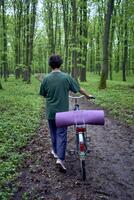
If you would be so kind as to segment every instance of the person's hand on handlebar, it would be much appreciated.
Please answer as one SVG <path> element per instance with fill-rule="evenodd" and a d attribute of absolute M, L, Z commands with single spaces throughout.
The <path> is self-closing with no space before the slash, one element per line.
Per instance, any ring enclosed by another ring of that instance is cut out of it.
<path fill-rule="evenodd" d="M 89 95 L 85 98 L 90 99 L 95 99 L 95 96 Z"/>
<path fill-rule="evenodd" d="M 94 99 L 96 98 L 92 95 L 87 94 L 87 92 L 82 88 L 80 88 L 79 92 L 81 92 L 79 93 L 83 95 L 88 99 Z"/>

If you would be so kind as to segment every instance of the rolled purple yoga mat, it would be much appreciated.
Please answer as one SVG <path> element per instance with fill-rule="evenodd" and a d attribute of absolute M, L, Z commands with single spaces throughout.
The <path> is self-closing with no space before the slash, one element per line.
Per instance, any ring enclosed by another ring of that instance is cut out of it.
<path fill-rule="evenodd" d="M 104 111 L 102 110 L 80 110 L 78 111 L 72 111 L 62 112 L 56 113 L 56 125 L 58 128 L 66 126 L 77 125 L 75 124 L 79 125 L 83 124 L 98 125 L 104 125 Z"/>

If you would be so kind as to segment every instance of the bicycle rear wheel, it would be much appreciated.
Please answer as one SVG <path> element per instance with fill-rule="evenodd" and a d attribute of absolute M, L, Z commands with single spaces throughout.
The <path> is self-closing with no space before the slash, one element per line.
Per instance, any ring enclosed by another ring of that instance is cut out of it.
<path fill-rule="evenodd" d="M 86 179 L 86 173 L 85 160 L 80 160 L 80 163 L 82 176 L 83 181 L 87 180 Z"/>

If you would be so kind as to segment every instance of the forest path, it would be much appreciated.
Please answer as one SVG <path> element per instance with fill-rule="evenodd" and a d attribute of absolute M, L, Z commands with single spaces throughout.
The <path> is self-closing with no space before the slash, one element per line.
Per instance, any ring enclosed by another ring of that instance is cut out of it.
<path fill-rule="evenodd" d="M 16 200 L 26 199 L 31 200 L 39 199 L 50 200 L 134 200 L 134 131 L 134 127 L 129 127 L 113 119 L 105 112 L 105 126 L 88 126 L 88 134 L 91 136 L 90 153 L 86 160 L 87 180 L 84 184 L 82 181 L 80 172 L 79 163 L 75 155 L 71 156 L 68 153 L 66 157 L 67 174 L 61 174 L 57 169 L 55 165 L 55 160 L 51 157 L 50 152 L 51 146 L 47 122 L 42 115 L 41 123 L 37 133 L 25 149 L 24 152 L 31 155 L 24 162 L 20 170 L 19 168 L 20 175 L 17 180 L 18 190 L 14 194 L 11 199 Z M 74 148 L 74 131 L 72 127 L 68 129 L 68 150 Z M 82 109 L 100 109 L 86 100 L 82 100 L 80 105 Z"/>

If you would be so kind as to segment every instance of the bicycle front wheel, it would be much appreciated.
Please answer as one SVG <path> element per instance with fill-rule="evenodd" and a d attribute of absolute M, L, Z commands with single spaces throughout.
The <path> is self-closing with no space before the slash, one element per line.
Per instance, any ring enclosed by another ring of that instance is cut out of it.
<path fill-rule="evenodd" d="M 81 170 L 83 182 L 84 181 L 86 180 L 86 173 L 85 160 L 80 160 Z"/>

